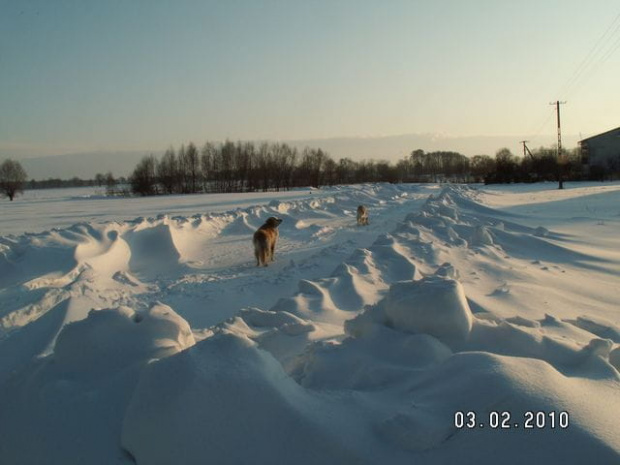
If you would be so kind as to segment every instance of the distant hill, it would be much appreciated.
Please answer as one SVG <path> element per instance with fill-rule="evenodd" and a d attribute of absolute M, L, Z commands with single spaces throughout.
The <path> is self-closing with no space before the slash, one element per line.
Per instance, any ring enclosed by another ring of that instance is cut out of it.
<path fill-rule="evenodd" d="M 115 177 L 129 176 L 141 158 L 151 152 L 140 151 L 106 152 L 77 153 L 73 154 L 39 157 L 25 158 L 19 160 L 26 171 L 29 179 L 41 180 L 53 178 L 69 179 L 76 176 L 83 179 L 93 179 L 97 173 L 106 173 L 110 170 Z M 153 153 L 158 157 L 161 153 Z"/>
<path fill-rule="evenodd" d="M 525 140 L 524 136 L 477 136 L 459 137 L 436 134 L 406 134 L 393 136 L 375 137 L 349 137 L 309 140 L 305 141 L 289 141 L 288 143 L 300 148 L 307 146 L 320 148 L 328 152 L 335 158 L 349 157 L 355 160 L 370 159 L 386 159 L 392 161 L 398 160 L 408 155 L 415 149 L 421 149 L 427 152 L 438 151 L 452 151 L 461 153 L 467 156 L 482 155 L 494 156 L 499 149 L 507 147 L 516 155 L 522 154 L 522 146 L 518 141 Z M 531 149 L 542 146 L 550 146 L 556 144 L 556 136 L 541 136 L 529 145 Z M 565 147 L 569 148 L 575 146 L 578 140 L 576 136 L 567 135 L 563 137 Z"/>

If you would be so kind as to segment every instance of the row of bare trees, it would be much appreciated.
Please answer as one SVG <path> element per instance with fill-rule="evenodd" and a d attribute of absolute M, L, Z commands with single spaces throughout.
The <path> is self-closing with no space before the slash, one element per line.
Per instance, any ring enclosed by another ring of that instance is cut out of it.
<path fill-rule="evenodd" d="M 132 192 L 140 195 L 196 193 L 201 192 L 229 192 L 278 191 L 298 187 L 371 182 L 529 182 L 545 180 L 556 180 L 561 169 L 566 179 L 581 179 L 585 177 L 577 148 L 565 153 L 559 165 L 554 148 L 542 148 L 535 150 L 526 158 L 517 157 L 505 148 L 498 151 L 495 156 L 477 155 L 470 158 L 460 153 L 447 151 L 425 152 L 419 149 L 412 151 L 410 155 L 394 164 L 384 161 L 354 161 L 346 157 L 337 161 L 321 149 L 306 148 L 301 151 L 284 143 L 226 142 L 221 144 L 207 143 L 200 149 L 192 142 L 177 149 L 170 148 L 158 159 L 152 155 L 144 157 L 136 167 L 130 178 Z"/>
<path fill-rule="evenodd" d="M 177 149 L 169 148 L 159 160 L 152 155 L 144 157 L 138 164 L 129 179 L 131 190 L 134 194 L 145 195 L 208 192 L 227 192 L 278 191 L 298 187 L 377 182 L 479 182 L 492 183 L 548 181 L 557 180 L 560 175 L 566 180 L 590 179 L 595 180 L 611 179 L 620 175 L 620 157 L 609 161 L 606 167 L 591 167 L 585 171 L 578 148 L 565 151 L 559 161 L 555 148 L 539 148 L 521 159 L 505 148 L 498 151 L 495 156 L 477 155 L 469 158 L 457 152 L 439 151 L 427 153 L 420 149 L 412 151 L 410 155 L 393 164 L 386 161 L 354 161 L 346 157 L 336 161 L 327 153 L 320 149 L 305 148 L 301 152 L 285 143 L 263 143 L 257 146 L 252 142 L 226 142 L 222 144 L 206 143 L 200 150 L 192 142 Z M 108 195 L 124 195 L 128 193 L 124 178 L 117 179 L 109 172 L 105 174 L 98 173 L 93 180 L 84 181 L 78 178 L 67 181 L 52 179 L 45 181 L 30 181 L 29 188 L 59 187 L 89 185 L 105 185 Z M 0 194 L 12 200 L 23 188 L 26 182 L 26 173 L 18 162 L 6 159 L 0 166 Z"/>
<path fill-rule="evenodd" d="M 412 152 L 409 158 L 399 162 L 401 168 L 406 170 L 406 176 L 407 180 L 416 182 L 431 181 L 436 182 L 442 180 L 450 180 L 462 182 L 466 182 L 469 180 L 470 164 L 470 159 L 464 155 L 456 152 L 446 151 L 439 151 L 427 153 L 420 149 L 417 149 Z"/>
<path fill-rule="evenodd" d="M 301 151 L 284 143 L 264 143 L 257 145 L 252 142 L 227 142 L 220 144 L 206 143 L 200 150 L 192 142 L 177 149 L 170 148 L 158 159 L 152 155 L 144 157 L 138 164 L 130 178 L 132 192 L 141 195 L 168 194 L 180 194 L 202 192 L 229 192 L 278 191 L 298 187 L 368 182 L 398 182 L 398 169 L 387 162 L 366 161 L 356 162 L 346 158 L 336 161 L 322 149 L 306 148 Z"/>
<path fill-rule="evenodd" d="M 486 183 L 530 182 L 549 181 L 557 181 L 560 176 L 565 180 L 577 180 L 592 179 L 592 174 L 587 171 L 582 163 L 581 154 L 577 148 L 563 152 L 559 160 L 556 148 L 546 148 L 542 147 L 523 157 L 517 157 L 507 149 L 502 149 L 497 152 L 494 162 L 494 169 L 483 177 Z"/>
<path fill-rule="evenodd" d="M 510 149 L 504 148 L 497 151 L 495 158 L 487 155 L 477 155 L 470 158 L 455 152 L 438 152 L 426 153 L 421 150 L 414 150 L 409 158 L 401 162 L 409 169 L 407 179 L 412 182 L 439 181 L 474 182 L 497 183 L 522 182 L 555 181 L 561 173 L 563 178 L 569 180 L 579 180 L 593 178 L 592 173 L 585 170 L 581 158 L 580 152 L 577 148 L 563 152 L 558 163 L 557 149 L 541 147 L 529 153 L 527 157 L 519 157 L 511 153 Z"/>

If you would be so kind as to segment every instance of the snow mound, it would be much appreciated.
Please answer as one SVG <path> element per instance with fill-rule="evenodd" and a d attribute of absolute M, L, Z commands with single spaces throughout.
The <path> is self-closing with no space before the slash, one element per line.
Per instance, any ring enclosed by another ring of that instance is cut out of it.
<path fill-rule="evenodd" d="M 269 352 L 286 368 L 295 358 L 297 354 L 302 352 L 310 340 L 315 337 L 320 338 L 323 332 L 313 323 L 283 310 L 275 311 L 266 311 L 256 308 L 244 308 L 235 316 L 212 328 L 214 334 L 232 334 L 244 338 L 248 338 L 257 343 L 260 348 Z"/>
<path fill-rule="evenodd" d="M 385 295 L 391 283 L 418 277 L 416 262 L 411 257 L 411 251 L 401 243 L 400 237 L 388 234 L 381 234 L 368 249 L 357 249 L 334 270 L 331 277 L 314 280 L 301 279 L 298 284 L 298 292 L 293 296 L 280 299 L 271 310 L 284 311 L 317 321 L 341 324 L 351 317 L 351 313 L 359 313 L 368 305 L 374 305 Z"/>
<path fill-rule="evenodd" d="M 304 353 L 298 357 L 290 369 L 291 376 L 305 387 L 317 389 L 370 391 L 400 384 L 411 379 L 412 370 L 423 370 L 428 369 L 445 361 L 452 355 L 452 351 L 444 344 L 434 337 L 424 334 L 406 334 L 384 326 L 374 325 L 366 333 L 354 335 L 343 340 L 341 344 L 330 342 L 320 341 L 310 345 Z"/>
<path fill-rule="evenodd" d="M 349 449 L 339 440 L 336 425 L 330 423 L 325 407 L 283 372 L 281 365 L 270 355 L 259 349 L 249 339 L 232 335 L 220 334 L 199 343 L 190 350 L 147 367 L 135 391 L 124 420 L 122 431 L 122 445 L 139 463 L 158 464 L 211 462 L 220 464 L 245 463 L 357 463 L 363 459 L 359 454 Z"/>
<path fill-rule="evenodd" d="M 239 315 L 248 325 L 260 328 L 277 328 L 290 335 L 297 335 L 301 333 L 312 331 L 315 327 L 304 320 L 296 316 L 286 312 L 281 312 L 265 311 L 254 308 L 242 309 Z"/>
<path fill-rule="evenodd" d="M 31 364 L 13 374 L 13 378 L 3 386 L 0 407 L 2 418 L 0 425 L 0 453 L 3 463 L 51 464 L 60 463 L 70 464 L 87 463 L 97 464 L 118 463 L 123 454 L 119 442 L 121 427 L 126 408 L 143 369 L 149 362 L 178 353 L 194 344 L 194 339 L 187 323 L 166 305 L 156 304 L 147 311 L 138 313 L 128 307 L 122 307 L 91 311 L 86 319 L 65 325 L 57 339 L 55 350 L 51 355 L 39 358 Z"/>
<path fill-rule="evenodd" d="M 477 226 L 472 236 L 471 241 L 472 245 L 483 246 L 492 245 L 494 244 L 494 240 L 487 227 L 481 226 Z"/>
<path fill-rule="evenodd" d="M 594 318 L 590 316 L 580 316 L 573 320 L 568 320 L 566 321 L 584 330 L 603 338 L 609 339 L 616 343 L 620 343 L 620 328 L 607 321 Z"/>
<path fill-rule="evenodd" d="M 609 361 L 611 365 L 615 367 L 616 370 L 620 372 L 620 346 L 612 350 L 609 354 Z"/>
<path fill-rule="evenodd" d="M 129 264 L 130 271 L 136 275 L 151 276 L 157 273 L 158 270 L 167 268 L 178 264 L 181 256 L 174 242 L 171 230 L 171 225 L 161 220 L 157 220 L 151 223 L 147 220 L 142 220 L 138 226 L 124 234 L 123 237 L 129 246 L 131 253 Z"/>
<path fill-rule="evenodd" d="M 250 219 L 251 215 L 246 212 L 237 212 L 232 220 L 222 231 L 223 234 L 228 235 L 246 235 L 251 234 L 255 231 L 260 224 L 257 226 L 250 224 Z M 257 223 L 260 223 L 260 219 L 255 218 Z"/>
<path fill-rule="evenodd" d="M 122 307 L 91 311 L 86 319 L 66 325 L 58 336 L 54 350 L 54 358 L 57 364 L 65 370 L 78 372 L 94 370 L 104 372 L 122 368 L 138 362 L 165 357 L 181 351 L 196 344 L 188 323 L 166 305 L 157 303 L 145 312 L 136 312 L 128 307 Z"/>
<path fill-rule="evenodd" d="M 429 334 L 445 342 L 463 342 L 467 340 L 472 327 L 472 315 L 462 286 L 458 280 L 433 276 L 418 281 L 402 282 L 392 285 L 383 304 L 384 311 L 389 325 L 406 332 Z"/>

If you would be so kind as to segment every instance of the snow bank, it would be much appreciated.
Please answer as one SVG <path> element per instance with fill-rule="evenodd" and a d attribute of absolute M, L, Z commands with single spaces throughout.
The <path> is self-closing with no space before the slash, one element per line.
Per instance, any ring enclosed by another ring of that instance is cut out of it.
<path fill-rule="evenodd" d="M 336 425 L 330 425 L 331 414 L 313 397 L 286 375 L 277 361 L 246 338 L 221 334 L 199 343 L 191 350 L 148 367 L 143 375 L 127 410 L 122 431 L 122 445 L 138 462 L 155 465 L 172 463 L 199 464 L 207 461 L 220 464 L 233 463 L 355 463 L 363 460 L 357 451 L 349 448 L 339 440 Z"/>
<path fill-rule="evenodd" d="M 68 324 L 61 330 L 53 353 L 15 372 L 12 378 L 0 388 L 0 410 L 2 414 L 0 425 L 0 455 L 3 463 L 70 464 L 86 463 L 93 464 L 127 463 L 127 458 L 120 446 L 119 439 L 122 422 L 132 393 L 143 369 L 149 362 L 173 355 L 192 346 L 195 341 L 188 324 L 169 307 L 161 304 L 155 304 L 149 310 L 137 312 L 127 307 L 122 307 L 91 311 L 86 319 Z"/>
<path fill-rule="evenodd" d="M 452 342 L 461 343 L 467 340 L 472 326 L 472 317 L 462 285 L 456 280 L 437 277 L 428 277 L 419 281 L 405 282 L 394 284 L 387 295 L 384 305 L 384 310 L 389 326 L 408 332 L 429 334 L 445 342 Z"/>
<path fill-rule="evenodd" d="M 416 320 L 412 329 L 406 316 L 396 324 L 386 316 L 397 295 L 400 301 L 415 302 L 421 287 L 437 285 L 432 279 L 411 283 L 395 283 L 384 299 L 344 325 L 350 337 L 339 344 L 320 342 L 309 347 L 291 374 L 302 385 L 310 388 L 365 392 L 367 398 L 388 390 L 394 394 L 391 400 L 400 405 L 383 406 L 383 419 L 372 425 L 378 439 L 410 454 L 408 459 L 417 463 L 434 463 L 453 460 L 457 456 L 469 463 L 495 463 L 498 453 L 506 463 L 523 463 L 524 457 L 537 463 L 587 462 L 592 455 L 599 454 L 603 463 L 613 463 L 619 457 L 620 441 L 613 432 L 620 399 L 620 375 L 610 364 L 611 341 L 594 338 L 584 347 L 545 335 L 545 326 L 554 323 L 552 319 L 522 326 L 503 321 L 492 323 L 469 316 L 470 337 L 455 350 L 442 342 L 438 337 L 424 333 Z M 457 428 L 454 421 L 456 412 L 474 412 L 477 416 L 474 428 Z M 501 418 L 511 418 L 504 431 L 493 426 L 493 412 L 501 412 Z M 527 418 L 542 412 L 544 426 L 532 428 Z M 560 428 L 557 423 L 559 412 L 567 412 L 570 428 Z M 396 310 L 408 316 L 414 306 L 396 306 Z M 582 402 L 587 392 L 598 392 L 596 400 Z M 523 451 L 524 440 L 528 442 L 527 453 Z M 444 279 L 442 287 L 451 281 Z M 393 459 L 393 463 L 408 463 Z"/>
<path fill-rule="evenodd" d="M 451 349 L 436 338 L 425 334 L 413 334 L 403 333 L 391 328 L 376 324 L 367 326 L 364 333 L 354 332 L 340 343 L 319 341 L 309 346 L 291 367 L 289 371 L 292 377 L 305 387 L 321 390 L 339 390 L 374 391 L 396 386 L 412 380 L 412 370 L 426 370 L 447 360 L 452 354 Z"/>
<path fill-rule="evenodd" d="M 94 370 L 104 372 L 125 367 L 137 362 L 143 362 L 172 355 L 193 345 L 195 341 L 188 323 L 167 306 L 157 303 L 144 312 L 137 312 L 130 308 L 124 307 L 91 311 L 87 319 L 68 324 L 59 334 L 54 350 L 54 358 L 59 367 L 68 371 Z"/>

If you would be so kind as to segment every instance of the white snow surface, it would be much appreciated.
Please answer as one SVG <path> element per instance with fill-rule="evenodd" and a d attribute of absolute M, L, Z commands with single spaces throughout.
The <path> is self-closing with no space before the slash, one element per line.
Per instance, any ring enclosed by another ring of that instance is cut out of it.
<path fill-rule="evenodd" d="M 92 190 L 37 191 L 1 205 L 0 245 L 0 464 L 246 464 L 413 464 L 620 463 L 620 236 L 620 184 L 568 183 L 563 191 L 550 184 L 502 186 L 414 185 L 372 184 L 265 194 L 109 199 Z M 251 235 L 270 215 L 282 218 L 275 262 L 268 267 L 255 267 Z M 369 207 L 370 226 L 357 226 L 354 214 L 359 203 Z"/>

